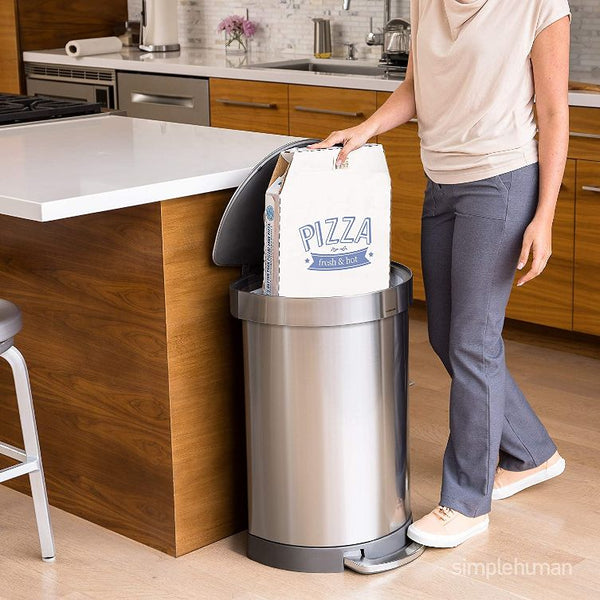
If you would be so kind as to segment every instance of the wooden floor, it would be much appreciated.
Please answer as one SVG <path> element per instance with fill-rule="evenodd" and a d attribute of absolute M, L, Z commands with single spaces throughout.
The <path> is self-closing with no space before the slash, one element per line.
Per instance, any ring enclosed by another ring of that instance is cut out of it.
<path fill-rule="evenodd" d="M 427 550 L 419 560 L 402 569 L 370 577 L 349 573 L 316 575 L 286 572 L 254 563 L 246 558 L 244 533 L 175 559 L 61 511 L 52 509 L 58 554 L 54 565 L 40 562 L 30 498 L 0 485 L 0 536 L 0 598 L 8 600 L 108 600 L 163 599 L 250 600 L 399 599 L 506 599 L 519 598 L 551 600 L 600 599 L 600 361 L 594 358 L 515 341 L 506 342 L 510 368 L 557 443 L 568 464 L 562 477 L 494 504 L 489 531 L 453 550 Z M 428 346 L 424 321 L 413 318 L 411 336 L 411 425 L 412 511 L 417 518 L 432 508 L 438 498 L 441 458 L 446 438 L 448 379 Z"/>

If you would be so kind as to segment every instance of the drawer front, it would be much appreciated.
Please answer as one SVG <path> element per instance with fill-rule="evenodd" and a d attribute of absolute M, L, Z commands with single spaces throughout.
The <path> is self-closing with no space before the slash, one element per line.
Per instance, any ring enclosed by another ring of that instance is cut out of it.
<path fill-rule="evenodd" d="M 600 162 L 584 161 L 577 161 L 575 266 L 574 273 L 574 330 L 600 336 L 600 190 Z"/>
<path fill-rule="evenodd" d="M 357 125 L 372 114 L 376 108 L 376 92 L 311 86 L 289 85 L 290 135 L 295 136 L 315 138 L 325 138 L 331 131 L 348 128 Z"/>
<path fill-rule="evenodd" d="M 125 73 L 119 72 L 117 78 L 119 109 L 126 111 L 129 117 L 133 117 L 201 125 L 209 125 L 209 107 L 208 80 L 204 79 L 174 76 Z"/>
<path fill-rule="evenodd" d="M 570 129 L 569 149 L 568 154 L 570 158 L 576 158 L 596 161 L 600 161 L 600 108 L 574 107 L 570 107 Z"/>
<path fill-rule="evenodd" d="M 514 319 L 568 330 L 572 329 L 573 300 L 571 291 L 573 286 L 574 226 L 575 208 L 575 160 L 568 160 L 560 190 L 553 227 L 553 253 L 547 266 L 540 276 L 518 288 L 514 286 L 507 309 L 507 316 Z M 516 272 L 515 281 L 528 270 L 530 264 L 521 272 Z"/>
<path fill-rule="evenodd" d="M 286 135 L 288 134 L 288 84 L 270 83 L 225 79 L 210 79 L 210 86 L 211 126 Z"/>

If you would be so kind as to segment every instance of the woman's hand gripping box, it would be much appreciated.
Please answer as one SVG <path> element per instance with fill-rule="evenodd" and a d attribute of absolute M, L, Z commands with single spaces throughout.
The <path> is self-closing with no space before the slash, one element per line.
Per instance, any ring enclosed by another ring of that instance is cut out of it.
<path fill-rule="evenodd" d="M 302 148 L 282 153 L 275 168 L 266 196 L 264 221 L 265 219 L 264 294 L 292 297 L 323 297 L 367 293 L 387 288 L 389 284 L 390 260 L 390 205 L 391 189 L 390 178 L 382 146 L 378 144 L 368 144 L 350 153 L 345 164 L 337 168 L 334 163 L 340 148 L 314 149 Z"/>

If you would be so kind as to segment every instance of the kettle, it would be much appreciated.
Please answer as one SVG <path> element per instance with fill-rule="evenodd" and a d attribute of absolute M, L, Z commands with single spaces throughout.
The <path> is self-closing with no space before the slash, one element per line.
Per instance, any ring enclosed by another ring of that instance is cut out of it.
<path fill-rule="evenodd" d="M 177 6 L 177 0 L 142 0 L 141 26 L 140 41 L 139 49 L 149 52 L 162 52 L 177 51 L 181 48 L 178 39 Z"/>
<path fill-rule="evenodd" d="M 384 54 L 389 55 L 408 54 L 410 50 L 411 37 L 411 32 L 410 23 L 402 19 L 396 18 L 390 20 L 386 25 L 384 31 Z"/>

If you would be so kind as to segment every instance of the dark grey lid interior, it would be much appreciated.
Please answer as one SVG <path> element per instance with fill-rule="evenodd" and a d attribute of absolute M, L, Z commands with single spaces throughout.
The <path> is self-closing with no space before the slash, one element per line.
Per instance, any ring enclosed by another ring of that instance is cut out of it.
<path fill-rule="evenodd" d="M 213 249 L 213 262 L 219 266 L 250 266 L 262 264 L 264 246 L 263 219 L 265 200 L 265 194 L 274 168 L 281 152 L 296 147 L 304 147 L 320 140 L 312 139 L 303 139 L 285 145 L 273 151 L 254 167 L 246 179 L 242 182 L 233 195 L 225 210 L 218 228 Z"/>

